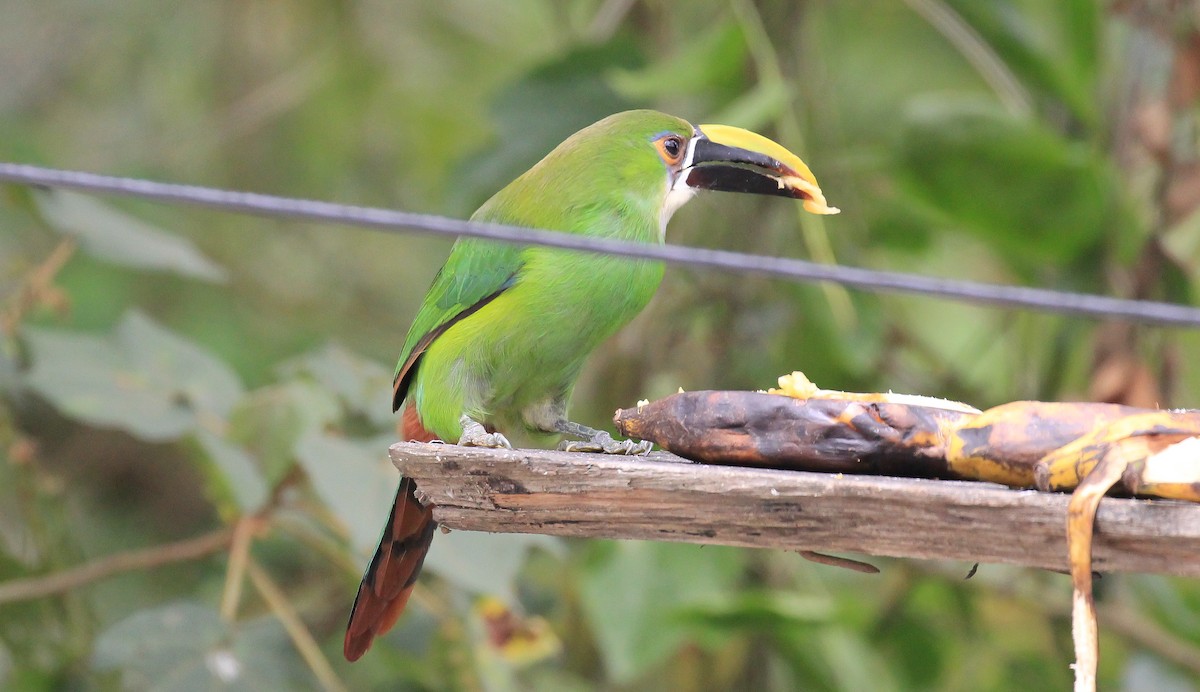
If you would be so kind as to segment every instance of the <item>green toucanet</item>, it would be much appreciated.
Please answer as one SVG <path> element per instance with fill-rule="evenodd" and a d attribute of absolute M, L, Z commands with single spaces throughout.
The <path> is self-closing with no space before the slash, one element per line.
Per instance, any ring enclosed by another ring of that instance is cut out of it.
<path fill-rule="evenodd" d="M 395 374 L 393 408 L 402 411 L 401 432 L 404 439 L 456 441 L 464 446 L 509 447 L 501 431 L 522 427 L 535 433 L 564 435 L 581 441 L 567 444 L 568 449 L 628 454 L 648 451 L 649 444 L 614 440 L 609 434 L 567 420 L 567 409 L 572 389 L 588 353 L 645 308 L 664 275 L 661 262 L 535 246 L 529 247 L 465 238 L 458 240 L 432 284 L 408 333 Z M 694 126 L 682 119 L 643 109 L 612 115 L 574 134 L 523 175 L 495 194 L 470 218 L 477 220 L 648 243 L 662 243 L 670 216 L 700 188 L 798 198 L 811 213 L 833 214 L 809 168 L 796 156 L 769 139 L 741 129 L 718 125 Z M 412 479 L 403 478 L 379 546 L 361 582 L 344 641 L 344 656 L 354 661 L 368 649 L 373 639 L 393 625 L 407 602 L 435 530 L 431 507 L 419 503 Z"/>

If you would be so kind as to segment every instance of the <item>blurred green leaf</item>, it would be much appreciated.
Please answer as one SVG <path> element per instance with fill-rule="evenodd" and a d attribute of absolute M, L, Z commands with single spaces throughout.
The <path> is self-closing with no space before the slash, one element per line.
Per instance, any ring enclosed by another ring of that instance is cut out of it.
<path fill-rule="evenodd" d="M 476 208 L 496 191 L 530 167 L 575 131 L 610 114 L 634 107 L 633 103 L 616 92 L 609 84 L 605 76 L 611 70 L 636 68 L 644 62 L 636 45 L 625 36 L 619 35 L 607 44 L 577 47 L 554 60 L 537 67 L 498 93 L 490 109 L 497 139 L 491 146 L 473 153 L 463 162 L 455 179 L 454 191 L 460 204 L 468 209 Z"/>
<path fill-rule="evenodd" d="M 818 632 L 815 641 L 805 642 L 810 646 L 816 645 L 820 657 L 826 662 L 836 683 L 836 689 L 852 691 L 869 689 L 875 692 L 888 692 L 901 689 L 895 673 L 889 669 L 888 662 L 871 644 L 867 639 L 849 628 L 836 626 Z"/>
<path fill-rule="evenodd" d="M 1195 692 L 1200 688 L 1196 685 L 1199 681 L 1173 669 L 1156 658 L 1143 654 L 1139 654 L 1132 657 L 1123 674 L 1123 689 L 1133 691 L 1144 690 L 1158 692 Z"/>
<path fill-rule="evenodd" d="M 1065 106 L 1078 121 L 1092 127 L 1100 124 L 1102 112 L 1095 92 L 1101 56 L 1101 5 L 1093 0 L 1066 0 L 1050 3 L 1033 0 L 993 0 L 989 2 L 974 2 L 970 0 L 953 0 L 949 2 L 1024 84 L 1038 91 L 1043 100 L 1053 100 Z"/>
<path fill-rule="evenodd" d="M 1078 257 L 1116 230 L 1114 216 L 1121 195 L 1105 163 L 1087 145 L 1072 142 L 1040 124 L 1014 119 L 985 101 L 933 96 L 914 100 L 904 114 L 905 131 L 900 140 L 898 179 L 909 200 L 941 213 L 945 227 L 976 235 L 1025 268 L 1061 264 Z"/>
<path fill-rule="evenodd" d="M 515 602 L 514 588 L 517 575 L 524 564 L 529 550 L 537 547 L 559 556 L 565 553 L 561 539 L 537 534 L 513 534 L 466 531 L 452 531 L 447 535 L 439 536 L 430 549 L 425 566 L 456 585 L 470 592 L 493 594 L 504 597 L 511 603 Z"/>
<path fill-rule="evenodd" d="M 781 82 L 760 82 L 752 89 L 734 98 L 717 113 L 711 116 L 711 122 L 737 126 L 756 131 L 770 124 L 788 104 L 789 92 Z"/>
<path fill-rule="evenodd" d="M 38 189 L 32 194 L 38 209 L 48 224 L 60 232 L 76 239 L 89 254 L 111 263 L 146 270 L 167 271 L 191 278 L 212 282 L 224 282 L 228 279 L 227 271 L 207 257 L 188 240 L 168 233 L 86 195 L 60 189 Z"/>
<path fill-rule="evenodd" d="M 392 374 L 381 365 L 335 344 L 328 344 L 320 350 L 286 362 L 279 370 L 285 377 L 294 377 L 301 373 L 307 374 L 325 389 L 336 394 L 347 409 L 363 416 L 380 428 L 390 428 L 396 421 L 391 409 L 392 389 Z"/>
<path fill-rule="evenodd" d="M 267 619 L 241 624 L 235 629 L 224 622 L 213 608 L 193 602 L 177 602 L 136 613 L 110 627 L 97 638 L 91 665 L 100 670 L 120 671 L 124 688 L 178 692 L 215 690 L 256 690 L 293 689 L 300 682 L 297 663 L 281 645 L 287 640 L 277 622 Z"/>
<path fill-rule="evenodd" d="M 7 393 L 16 391 L 19 378 L 16 365 L 5 351 L 2 345 L 0 345 L 0 392 Z"/>
<path fill-rule="evenodd" d="M 92 425 L 123 429 L 140 438 L 152 441 L 175 440 L 195 424 L 193 412 L 176 396 L 179 392 L 169 389 L 165 390 L 148 381 L 110 338 L 30 328 L 24 331 L 33 359 L 33 366 L 24 381 L 30 388 L 50 401 L 61 413 Z"/>
<path fill-rule="evenodd" d="M 731 23 L 714 23 L 711 28 L 683 44 L 675 54 L 652 62 L 639 69 L 614 68 L 609 75 L 609 82 L 618 93 L 634 102 L 649 102 L 666 97 L 694 97 L 700 93 L 711 98 L 718 95 L 731 96 L 741 85 L 747 59 L 747 51 L 743 32 L 738 25 Z"/>
<path fill-rule="evenodd" d="M 1164 232 L 1161 238 L 1162 248 L 1173 261 L 1177 264 L 1195 281 L 1200 281 L 1200 210 L 1189 215 Z"/>
<path fill-rule="evenodd" d="M 208 431 L 201 429 L 196 432 L 196 439 L 211 465 L 209 476 L 210 482 L 210 492 L 219 506 L 231 504 L 242 513 L 254 511 L 261 507 L 267 498 L 269 490 L 260 470 L 251 454 L 243 448 L 227 441 Z"/>
<path fill-rule="evenodd" d="M 191 341 L 163 328 L 138 311 L 128 311 L 116 328 L 114 336 L 132 362 L 139 365 L 152 381 L 177 388 L 189 405 L 198 411 L 226 418 L 244 392 L 240 379 L 228 365 Z"/>
<path fill-rule="evenodd" d="M 10 678 L 12 677 L 14 668 L 12 656 L 7 646 L 0 642 L 0 686 L 6 686 L 11 682 Z"/>
<path fill-rule="evenodd" d="M 56 406 L 62 413 L 91 425 L 119 428 L 148 441 L 172 441 L 199 424 L 199 416 L 212 415 L 223 419 L 243 392 L 239 379 L 224 363 L 191 342 L 162 328 L 137 311 L 128 311 L 109 335 L 103 336 L 41 328 L 27 328 L 23 331 L 34 364 L 25 377 L 25 384 Z"/>
<path fill-rule="evenodd" d="M 678 617 L 681 621 L 700 623 L 716 626 L 758 628 L 768 631 L 773 628 L 815 623 L 830 620 L 834 614 L 834 604 L 829 598 L 781 591 L 740 591 L 732 590 L 715 597 L 709 598 L 698 604 L 680 609 Z"/>
<path fill-rule="evenodd" d="M 586 566 L 581 589 L 584 609 L 591 624 L 611 679 L 618 684 L 628 683 L 675 651 L 688 637 L 688 629 L 679 618 L 685 611 L 725 597 L 734 586 L 741 569 L 741 552 L 720 547 L 634 541 L 621 541 L 603 546 L 603 556 Z"/>
<path fill-rule="evenodd" d="M 335 394 L 316 383 L 304 380 L 292 380 L 254 390 L 240 401 L 231 415 L 227 438 L 246 447 L 260 460 L 263 472 L 269 484 L 273 484 L 283 477 L 292 466 L 299 440 L 306 435 L 332 427 L 341 419 L 342 412 Z"/>
<path fill-rule="evenodd" d="M 318 432 L 307 434 L 296 443 L 295 454 L 307 474 L 316 493 L 345 528 L 353 546 L 361 553 L 368 554 L 378 545 L 381 530 L 393 504 L 399 477 L 388 459 L 387 451 L 389 437 L 366 441 L 335 437 Z"/>
<path fill-rule="evenodd" d="M 534 668 L 524 678 L 527 682 L 527 689 L 531 692 L 593 692 L 598 688 L 595 684 L 577 674 L 573 674 L 568 671 L 543 666 Z"/>
<path fill-rule="evenodd" d="M 1200 641 L 1200 590 L 1187 590 L 1185 584 L 1192 583 L 1182 579 L 1149 574 L 1129 575 L 1129 579 L 1139 595 L 1139 610 L 1157 618 L 1171 630 L 1187 634 L 1192 639 Z"/>

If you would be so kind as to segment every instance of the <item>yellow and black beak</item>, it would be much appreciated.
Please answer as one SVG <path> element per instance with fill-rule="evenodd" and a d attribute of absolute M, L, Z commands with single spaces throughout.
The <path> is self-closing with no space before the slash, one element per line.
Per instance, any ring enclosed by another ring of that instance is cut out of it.
<path fill-rule="evenodd" d="M 841 210 L 829 206 L 812 172 L 800 158 L 772 140 L 744 129 L 722 125 L 699 125 L 691 142 L 680 180 L 690 188 L 779 196 L 801 199 L 806 210 L 816 214 L 836 214 Z"/>

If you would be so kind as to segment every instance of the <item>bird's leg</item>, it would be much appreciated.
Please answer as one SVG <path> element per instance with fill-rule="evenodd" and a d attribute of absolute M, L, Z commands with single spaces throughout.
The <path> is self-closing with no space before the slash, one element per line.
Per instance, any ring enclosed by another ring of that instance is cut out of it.
<path fill-rule="evenodd" d="M 489 433 L 482 424 L 464 414 L 459 418 L 463 431 L 457 443 L 461 446 L 496 448 L 512 449 L 511 445 L 504 435 L 498 432 Z"/>
<path fill-rule="evenodd" d="M 635 442 L 628 440 L 615 440 L 608 432 L 591 428 L 583 425 L 563 419 L 554 422 L 554 431 L 579 438 L 583 441 L 570 441 L 564 440 L 557 448 L 562 451 L 575 452 L 600 452 L 608 454 L 636 455 L 649 453 L 653 446 L 649 441 Z"/>

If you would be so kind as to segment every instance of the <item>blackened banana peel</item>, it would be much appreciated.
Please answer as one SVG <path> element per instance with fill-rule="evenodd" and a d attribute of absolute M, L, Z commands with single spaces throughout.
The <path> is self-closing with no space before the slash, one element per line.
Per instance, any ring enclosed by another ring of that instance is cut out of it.
<path fill-rule="evenodd" d="M 1092 542 L 1096 511 L 1103 496 L 1110 493 L 1200 502 L 1200 411 L 1144 409 L 1110 404 L 1020 401 L 981 411 L 956 402 L 891 394 L 832 392 L 817 389 L 797 372 L 772 393 L 729 391 L 683 392 L 616 413 L 614 420 L 622 435 L 652 442 L 680 456 L 705 463 L 826 472 L 990 481 L 1018 488 L 1074 492 L 1068 507 L 1067 537 L 1073 587 L 1073 635 L 1076 652 L 1076 690 L 1094 690 L 1098 655 L 1098 631 L 1092 587 Z"/>

